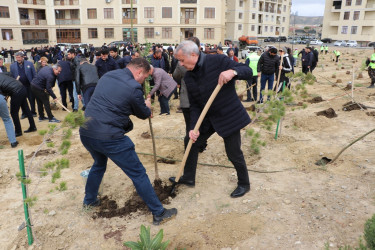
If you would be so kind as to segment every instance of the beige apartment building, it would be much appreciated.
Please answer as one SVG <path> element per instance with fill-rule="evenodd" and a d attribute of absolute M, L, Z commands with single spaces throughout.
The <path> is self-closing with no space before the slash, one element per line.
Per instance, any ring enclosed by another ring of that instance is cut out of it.
<path fill-rule="evenodd" d="M 364 45 L 371 41 L 375 41 L 375 0 L 326 0 L 323 24 L 322 37 L 332 38 L 334 40 L 356 40 Z"/>
<path fill-rule="evenodd" d="M 269 37 L 288 36 L 290 17 L 290 11 L 292 3 L 292 0 L 227 0 L 226 23 L 226 38 L 232 40 L 236 40 L 243 35 L 248 36 L 256 36 L 259 38 Z"/>

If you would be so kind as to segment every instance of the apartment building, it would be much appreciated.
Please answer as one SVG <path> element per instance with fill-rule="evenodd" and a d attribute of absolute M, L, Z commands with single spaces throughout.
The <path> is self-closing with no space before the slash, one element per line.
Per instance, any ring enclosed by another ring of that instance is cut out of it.
<path fill-rule="evenodd" d="M 322 37 L 328 37 L 334 40 L 356 40 L 364 45 L 371 41 L 375 41 L 375 0 L 326 0 L 323 24 Z"/>
<path fill-rule="evenodd" d="M 288 36 L 289 31 L 290 13 L 292 2 L 292 0 L 227 0 L 226 23 L 226 38 L 232 40 L 238 40 L 239 37 L 243 35 L 248 36 L 256 36 L 259 38 L 269 37 Z"/>

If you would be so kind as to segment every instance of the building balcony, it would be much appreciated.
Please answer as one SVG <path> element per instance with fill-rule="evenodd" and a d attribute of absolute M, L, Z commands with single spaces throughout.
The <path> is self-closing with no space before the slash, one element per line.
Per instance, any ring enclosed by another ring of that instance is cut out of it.
<path fill-rule="evenodd" d="M 79 5 L 79 0 L 54 0 L 54 5 L 57 6 L 64 6 L 75 5 Z"/>
<path fill-rule="evenodd" d="M 17 0 L 17 3 L 19 4 L 23 4 L 38 5 L 45 5 L 45 0 Z"/>
<path fill-rule="evenodd" d="M 48 44 L 49 42 L 49 40 L 47 39 L 25 39 L 27 40 L 23 40 L 23 44 Z"/>
<path fill-rule="evenodd" d="M 132 21 L 134 23 L 132 24 L 137 24 L 137 19 L 136 18 L 130 19 L 132 18 L 123 18 L 122 20 L 122 24 L 131 24 Z"/>
<path fill-rule="evenodd" d="M 137 4 L 137 0 L 122 0 L 122 4 L 131 4 L 131 1 L 133 4 Z"/>
<path fill-rule="evenodd" d="M 196 24 L 196 18 L 181 18 L 181 23 L 179 24 L 187 24 L 189 25 Z"/>
<path fill-rule="evenodd" d="M 39 19 L 41 20 L 35 19 L 37 20 L 33 19 L 21 19 L 20 22 L 21 25 L 47 25 L 47 20 L 45 20 Z"/>
<path fill-rule="evenodd" d="M 338 21 L 330 21 L 329 24 L 331 26 L 340 26 L 340 21 L 336 20 Z"/>
<path fill-rule="evenodd" d="M 197 2 L 197 0 L 180 0 L 180 4 L 196 4 Z"/>
<path fill-rule="evenodd" d="M 56 25 L 80 25 L 80 19 L 56 19 L 55 22 L 56 20 Z"/>

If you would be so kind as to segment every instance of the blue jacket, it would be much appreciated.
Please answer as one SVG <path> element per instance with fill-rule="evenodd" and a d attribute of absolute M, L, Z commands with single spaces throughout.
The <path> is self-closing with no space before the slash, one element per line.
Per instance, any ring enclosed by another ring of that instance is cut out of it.
<path fill-rule="evenodd" d="M 119 66 L 120 69 L 122 69 L 126 67 L 127 65 L 131 60 L 132 59 L 131 56 L 124 56 L 124 57 L 116 61 L 116 62 Z"/>
<path fill-rule="evenodd" d="M 48 66 L 44 66 L 39 72 L 37 76 L 35 77 L 31 83 L 31 85 L 39 89 L 44 91 L 45 90 L 50 94 L 53 99 L 55 99 L 57 98 L 52 89 L 52 87 L 55 83 L 56 79 L 56 76 L 53 71 L 52 67 Z"/>
<path fill-rule="evenodd" d="M 24 63 L 25 68 L 25 72 L 26 76 L 28 79 L 30 83 L 31 83 L 34 78 L 36 77 L 36 72 L 33 63 L 32 63 L 29 61 L 24 60 L 23 65 Z M 19 74 L 18 71 L 17 62 L 11 63 L 10 70 L 12 77 L 16 79 L 17 78 Z"/>
<path fill-rule="evenodd" d="M 59 61 L 59 63 L 58 63 L 61 67 L 62 68 L 61 72 L 57 77 L 58 82 L 59 84 L 63 82 L 69 82 L 73 80 L 73 74 L 71 68 L 71 63 L 68 61 Z"/>
<path fill-rule="evenodd" d="M 150 58 L 151 64 L 154 68 L 161 68 L 165 70 L 166 69 L 165 62 L 163 56 L 159 59 L 157 59 L 152 55 L 147 56 Z"/>
<path fill-rule="evenodd" d="M 190 106 L 190 118 L 191 116 L 190 130 L 193 129 L 204 107 L 216 86 L 217 86 L 220 73 L 229 69 L 236 70 L 238 75 L 222 87 L 212 104 L 200 128 L 201 133 L 205 132 L 212 126 L 217 133 L 222 137 L 226 137 L 241 129 L 251 122 L 250 118 L 238 97 L 235 87 L 235 80 L 249 80 L 253 77 L 251 68 L 244 64 L 238 63 L 230 59 L 224 55 L 206 55 L 201 52 L 198 61 L 195 67 L 192 71 L 187 71 L 184 78 L 188 91 Z"/>
<path fill-rule="evenodd" d="M 129 117 L 131 114 L 141 119 L 145 119 L 151 115 L 151 111 L 145 104 L 143 94 L 142 85 L 135 80 L 130 70 L 126 68 L 112 71 L 104 75 L 99 81 L 91 98 L 89 103 L 86 107 L 85 116 L 89 119 L 84 126 L 80 128 L 80 135 L 100 140 L 110 140 L 122 138 L 126 132 L 129 132 L 132 128 L 132 123 Z"/>
<path fill-rule="evenodd" d="M 105 61 L 100 58 L 100 59 L 96 61 L 95 66 L 97 67 L 98 73 L 99 78 L 100 78 L 106 73 L 113 70 L 119 69 L 119 66 L 116 62 L 112 57 L 108 56 L 108 59 Z"/>

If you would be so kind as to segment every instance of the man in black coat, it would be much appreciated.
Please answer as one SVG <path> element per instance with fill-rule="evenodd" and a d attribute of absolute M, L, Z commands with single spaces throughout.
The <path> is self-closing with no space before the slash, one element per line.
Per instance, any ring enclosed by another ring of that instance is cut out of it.
<path fill-rule="evenodd" d="M 241 197 L 250 190 L 250 183 L 246 163 L 241 148 L 241 139 L 240 130 L 251 122 L 250 117 L 241 103 L 237 95 L 235 88 L 235 79 L 249 80 L 252 75 L 252 70 L 246 65 L 237 63 L 224 55 L 206 55 L 200 51 L 197 45 L 191 41 L 183 41 L 177 48 L 175 54 L 181 65 L 187 69 L 184 79 L 187 87 L 190 105 L 190 117 L 191 115 L 189 138 L 194 141 L 184 169 L 184 173 L 179 180 L 179 184 L 194 186 L 198 156 L 200 145 L 206 141 L 215 132 L 224 139 L 225 148 L 228 157 L 233 164 L 236 170 L 238 179 L 237 188 L 231 193 L 231 197 Z M 223 86 L 213 102 L 197 134 L 193 130 L 204 107 L 218 83 Z M 170 181 L 174 182 L 176 177 L 171 177 Z"/>
<path fill-rule="evenodd" d="M 73 86 L 73 81 L 74 77 L 73 73 L 71 69 L 71 64 L 69 61 L 63 60 L 59 62 L 59 66 L 60 65 L 62 69 L 60 74 L 57 76 L 58 84 L 62 101 L 62 103 L 66 108 L 67 106 L 68 108 L 66 99 L 67 95 L 67 90 L 68 92 L 70 100 L 72 100 L 72 109 L 74 109 L 74 105 Z"/>
<path fill-rule="evenodd" d="M 262 91 L 265 90 L 266 85 L 268 80 L 268 90 L 272 90 L 273 88 L 273 83 L 275 78 L 275 74 L 278 70 L 280 65 L 280 58 L 277 54 L 277 50 L 275 47 L 271 47 L 269 50 L 264 52 L 261 56 L 257 65 L 258 77 L 261 76 L 260 81 L 261 85 L 260 92 L 260 98 L 258 102 L 259 103 L 263 103 L 263 98 Z"/>
<path fill-rule="evenodd" d="M 77 92 L 79 99 L 82 99 L 81 92 L 83 93 L 83 97 L 86 105 L 89 103 L 92 95 L 93 94 L 98 81 L 99 81 L 97 69 L 94 65 L 88 63 L 87 59 L 85 58 L 81 58 L 80 66 L 78 68 L 77 67 L 75 79 L 76 77 L 76 86 Z"/>
<path fill-rule="evenodd" d="M 114 59 L 110 56 L 109 55 L 109 51 L 106 49 L 101 51 L 101 55 L 100 59 L 96 61 L 95 65 L 97 68 L 99 78 L 100 78 L 106 73 L 113 70 L 119 69 L 119 66 Z"/>

